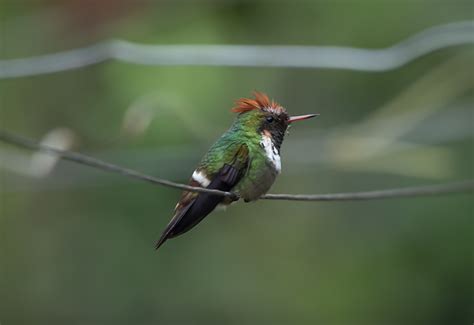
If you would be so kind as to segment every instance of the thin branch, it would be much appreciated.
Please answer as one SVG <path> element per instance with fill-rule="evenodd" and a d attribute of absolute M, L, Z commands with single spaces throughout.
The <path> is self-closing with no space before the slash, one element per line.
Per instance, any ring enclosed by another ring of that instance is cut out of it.
<path fill-rule="evenodd" d="M 16 135 L 6 131 L 0 130 L 0 140 L 8 143 L 58 156 L 62 159 L 89 166 L 106 171 L 115 173 L 132 178 L 152 183 L 153 184 L 195 192 L 209 193 L 221 196 L 231 197 L 236 200 L 239 196 L 235 193 L 190 186 L 150 176 L 131 169 L 122 167 L 82 154 L 66 150 L 60 150 L 24 137 Z M 465 180 L 467 181 L 454 182 L 445 184 L 382 190 L 364 192 L 342 193 L 305 195 L 299 194 L 268 194 L 261 197 L 261 199 L 276 200 L 315 201 L 332 201 L 385 199 L 390 198 L 424 196 L 468 192 L 474 191 L 474 180 Z"/>
<path fill-rule="evenodd" d="M 123 40 L 113 40 L 101 42 L 91 46 L 50 54 L 27 58 L 0 60 L 0 79 L 14 78 L 52 73 L 76 69 L 110 60 L 142 65 L 173 66 L 182 65 L 205 66 L 275 67 L 341 69 L 379 72 L 398 68 L 420 57 L 441 49 L 474 43 L 474 21 L 461 21 L 429 28 L 402 41 L 389 47 L 381 49 L 370 49 L 335 46 L 276 46 L 240 45 L 147 45 L 134 43 Z"/>

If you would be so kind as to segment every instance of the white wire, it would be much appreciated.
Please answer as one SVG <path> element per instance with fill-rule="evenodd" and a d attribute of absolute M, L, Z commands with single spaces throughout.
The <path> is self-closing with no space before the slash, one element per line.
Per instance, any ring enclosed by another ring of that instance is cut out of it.
<path fill-rule="evenodd" d="M 335 46 L 295 46 L 227 45 L 144 45 L 121 40 L 106 41 L 87 47 L 45 55 L 25 58 L 0 60 L 0 79 L 14 78 L 52 73 L 80 68 L 109 60 L 113 60 L 142 65 L 183 65 L 269 67 L 315 68 L 379 72 L 398 68 L 420 57 L 441 49 L 474 43 L 474 21 L 460 21 L 429 28 L 402 41 L 390 47 L 381 49 L 370 49 Z"/>

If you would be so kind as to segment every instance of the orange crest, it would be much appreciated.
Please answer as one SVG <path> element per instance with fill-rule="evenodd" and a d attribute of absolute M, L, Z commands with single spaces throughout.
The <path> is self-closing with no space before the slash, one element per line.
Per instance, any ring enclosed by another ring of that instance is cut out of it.
<path fill-rule="evenodd" d="M 245 98 L 241 98 L 236 101 L 236 106 L 232 108 L 232 111 L 238 113 L 244 113 L 249 111 L 258 109 L 263 110 L 271 110 L 275 111 L 280 112 L 284 110 L 281 105 L 276 102 L 272 100 L 270 101 L 269 97 L 264 93 L 259 92 L 255 90 L 253 93 L 256 99 Z"/>

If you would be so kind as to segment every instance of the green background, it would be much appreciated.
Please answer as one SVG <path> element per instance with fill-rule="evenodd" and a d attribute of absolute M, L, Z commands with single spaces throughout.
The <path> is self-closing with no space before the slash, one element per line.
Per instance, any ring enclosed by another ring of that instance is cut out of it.
<path fill-rule="evenodd" d="M 0 324 L 459 324 L 473 323 L 473 198 L 472 194 L 358 202 L 310 202 L 264 201 L 236 204 L 224 212 L 215 212 L 189 233 L 166 243 L 157 253 L 152 246 L 170 218 L 180 191 L 143 183 L 68 162 L 61 162 L 45 177 L 28 177 L 30 152 L 0 143 Z M 358 191 L 446 182 L 473 177 L 473 47 L 455 47 L 430 54 L 395 70 L 380 73 L 315 69 L 173 66 L 169 67 L 132 65 L 115 61 L 55 74 L 0 80 L 0 127 L 38 140 L 53 129 L 66 128 L 73 134 L 73 149 L 162 178 L 185 183 L 204 152 L 232 122 L 232 102 L 256 89 L 266 92 L 294 114 L 319 112 L 321 118 L 294 125 L 282 148 L 283 170 L 271 193 L 321 193 Z M 0 4 L 1 34 L 1 59 L 26 57 L 81 47 L 112 37 L 148 44 L 225 44 L 338 45 L 371 48 L 388 47 L 424 29 L 441 24 L 474 18 L 472 1 L 260 1 L 4 1 Z M 131 112 L 150 125 L 140 129 Z"/>

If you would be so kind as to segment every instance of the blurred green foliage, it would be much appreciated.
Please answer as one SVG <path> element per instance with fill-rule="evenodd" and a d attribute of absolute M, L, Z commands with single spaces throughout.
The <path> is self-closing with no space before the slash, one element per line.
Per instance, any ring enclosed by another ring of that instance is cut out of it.
<path fill-rule="evenodd" d="M 62 161 L 47 178 L 35 179 L 11 170 L 5 157 L 25 153 L 1 143 L 0 156 L 5 158 L 0 174 L 0 324 L 49 324 L 53 323 L 126 324 L 459 324 L 473 321 L 473 196 L 467 195 L 360 202 L 306 203 L 270 201 L 234 205 L 225 212 L 216 212 L 185 236 L 167 242 L 159 252 L 153 251 L 153 243 L 169 219 L 180 192 L 144 184 Z M 74 133 L 74 149 L 164 178 L 185 182 L 209 145 L 230 125 L 232 101 L 257 89 L 268 93 L 295 114 L 319 111 L 321 119 L 295 126 L 283 147 L 283 172 L 272 191 L 296 193 L 342 192 L 413 185 L 473 177 L 473 134 L 447 136 L 473 124 L 473 78 L 466 84 L 455 69 L 472 69 L 473 53 L 463 47 L 436 52 L 391 72 L 377 73 L 308 69 L 136 66 L 115 62 L 55 74 L 0 81 L 0 127 L 38 139 L 54 128 L 67 128 Z M 444 23 L 473 18 L 472 1 L 204 1 L 5 1 L 0 6 L 1 58 L 27 57 L 86 45 L 113 37 L 153 44 L 272 44 L 341 45 L 374 48 L 389 46 L 425 28 Z M 415 111 L 435 97 L 445 82 L 460 90 L 442 98 L 443 105 L 376 155 L 355 161 L 338 159 L 355 147 L 330 146 L 333 139 L 395 101 L 395 109 Z M 154 114 L 147 129 L 124 129 L 124 118 L 133 106 Z M 461 52 L 469 54 L 440 74 L 431 73 Z M 419 87 L 400 102 L 399 96 L 426 76 L 429 87 Z"/>

